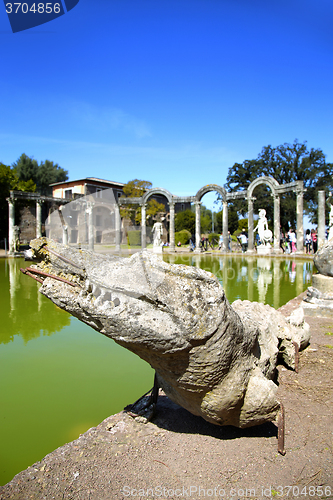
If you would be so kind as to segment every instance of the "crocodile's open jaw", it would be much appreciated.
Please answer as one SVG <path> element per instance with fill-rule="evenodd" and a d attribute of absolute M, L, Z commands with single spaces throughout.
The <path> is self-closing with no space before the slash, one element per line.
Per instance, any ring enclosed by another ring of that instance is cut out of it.
<path fill-rule="evenodd" d="M 230 305 L 216 277 L 210 273 L 194 267 L 167 264 L 150 252 L 144 251 L 127 258 L 94 254 L 65 246 L 44 238 L 31 241 L 31 250 L 36 263 L 27 271 L 42 280 L 41 292 L 58 306 L 135 353 L 150 364 L 156 371 L 159 383 L 170 398 L 193 413 L 219 425 L 233 425 L 244 427 L 274 420 L 281 407 L 275 396 L 278 387 L 263 374 L 258 363 L 258 327 L 245 328 L 240 318 Z"/>

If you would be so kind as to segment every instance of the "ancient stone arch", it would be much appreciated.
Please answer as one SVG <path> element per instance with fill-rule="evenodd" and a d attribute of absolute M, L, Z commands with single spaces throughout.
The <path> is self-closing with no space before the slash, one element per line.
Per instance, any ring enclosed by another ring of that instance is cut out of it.
<path fill-rule="evenodd" d="M 146 204 L 151 196 L 156 195 L 161 195 L 165 197 L 168 201 L 169 204 L 172 203 L 173 197 L 171 193 L 167 190 L 163 188 L 153 188 L 149 190 L 142 196 L 141 201 L 142 204 Z"/>
<path fill-rule="evenodd" d="M 221 196 L 223 201 L 227 201 L 227 192 L 225 188 L 216 184 L 208 184 L 199 189 L 195 196 L 196 201 L 200 202 L 203 196 L 209 192 L 214 191 L 218 192 Z"/>
<path fill-rule="evenodd" d="M 262 176 L 252 182 L 248 188 L 246 193 L 246 197 L 248 202 L 248 252 L 254 252 L 253 235 L 253 203 L 255 199 L 253 196 L 253 192 L 256 187 L 262 184 L 266 184 L 271 189 L 271 193 L 274 201 L 274 251 L 277 252 L 280 250 L 280 195 L 289 191 L 294 191 L 297 195 L 296 207 L 297 219 L 297 247 L 301 252 L 303 249 L 303 195 L 304 190 L 303 181 L 296 181 L 282 185 L 281 185 L 272 177 L 266 176 Z"/>
<path fill-rule="evenodd" d="M 266 176 L 262 176 L 253 181 L 250 185 L 247 190 L 247 197 L 251 197 L 253 196 L 253 192 L 256 187 L 262 184 L 266 184 L 271 190 L 274 195 L 276 189 L 279 185 L 279 183 L 272 177 Z"/>
<path fill-rule="evenodd" d="M 195 196 L 196 218 L 196 233 L 195 237 L 196 241 L 196 249 L 198 250 L 200 246 L 201 231 L 200 216 L 201 200 L 204 195 L 209 192 L 214 191 L 218 192 L 221 195 L 223 203 L 223 247 L 225 251 L 228 251 L 228 243 L 229 239 L 228 232 L 228 213 L 227 196 L 227 192 L 225 188 L 216 184 L 208 184 L 199 189 Z"/>
<path fill-rule="evenodd" d="M 146 211 L 147 203 L 150 197 L 158 194 L 164 196 L 167 200 L 169 205 L 170 213 L 170 246 L 173 251 L 175 247 L 174 238 L 174 206 L 173 197 L 170 192 L 163 188 L 153 188 L 144 193 L 144 194 L 140 200 L 141 210 L 141 245 L 142 249 L 146 248 Z"/>

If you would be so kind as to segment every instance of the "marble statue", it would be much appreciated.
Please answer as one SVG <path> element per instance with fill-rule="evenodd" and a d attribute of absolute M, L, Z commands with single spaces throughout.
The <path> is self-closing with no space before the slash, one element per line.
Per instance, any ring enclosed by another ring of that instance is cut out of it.
<path fill-rule="evenodd" d="M 154 247 L 158 246 L 158 247 L 162 245 L 162 241 L 163 227 L 161 222 L 155 222 L 155 223 L 152 229 L 153 235 L 153 243 Z"/>
<path fill-rule="evenodd" d="M 254 229 L 254 233 L 257 229 L 260 239 L 260 245 L 268 246 L 269 248 L 270 244 L 269 244 L 272 239 L 272 231 L 268 229 L 268 224 L 266 216 L 266 210 L 260 208 L 259 213 L 259 217 L 257 226 Z"/>

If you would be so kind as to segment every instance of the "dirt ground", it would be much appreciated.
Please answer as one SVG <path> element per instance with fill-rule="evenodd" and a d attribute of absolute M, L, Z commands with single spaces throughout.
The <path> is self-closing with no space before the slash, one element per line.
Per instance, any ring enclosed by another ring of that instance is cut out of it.
<path fill-rule="evenodd" d="M 125 412 L 111 416 L 72 442 L 56 450 L 18 475 L 9 483 L 0 489 L 0 499 L 24 500 L 29 499 L 63 499 L 94 500 L 134 498 L 145 500 L 157 498 L 226 499 L 252 499 L 285 498 L 292 499 L 333 498 L 333 422 L 332 413 L 333 393 L 332 384 L 333 362 L 333 318 L 306 317 L 312 332 L 311 345 L 300 354 L 299 374 L 279 366 L 279 398 L 285 406 L 286 443 L 286 456 L 277 453 L 277 428 L 273 423 L 242 430 L 231 427 L 220 427 L 210 424 L 172 403 L 164 395 L 160 396 L 154 421 L 146 424 L 138 422 Z M 287 316 L 301 300 L 303 294 L 280 309 Z"/>

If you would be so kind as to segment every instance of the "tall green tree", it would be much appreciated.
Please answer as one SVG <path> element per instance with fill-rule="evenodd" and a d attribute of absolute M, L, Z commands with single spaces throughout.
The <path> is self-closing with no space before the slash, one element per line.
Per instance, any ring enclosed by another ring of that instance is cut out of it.
<path fill-rule="evenodd" d="M 68 180 L 68 172 L 63 169 L 57 164 L 51 161 L 47 160 L 39 164 L 36 160 L 23 153 L 12 166 L 16 173 L 20 181 L 26 182 L 31 180 L 37 187 L 37 191 L 43 195 L 52 195 L 52 188 L 48 185 L 56 182 L 60 182 Z"/>
<path fill-rule="evenodd" d="M 195 215 L 191 209 L 187 209 L 187 210 L 180 212 L 177 213 L 175 217 L 175 231 L 178 232 L 184 229 L 188 230 L 191 234 L 191 235 L 195 233 Z"/>
<path fill-rule="evenodd" d="M 146 190 L 151 189 L 152 185 L 153 184 L 149 181 L 135 179 L 130 181 L 129 181 L 124 185 L 123 190 L 125 196 L 128 197 L 140 197 L 144 194 Z"/>
<path fill-rule="evenodd" d="M 205 233 L 206 234 L 211 232 L 212 230 L 212 211 L 205 206 L 203 204 L 201 207 L 201 215 L 200 219 L 201 225 L 201 233 Z"/>
<path fill-rule="evenodd" d="M 61 168 L 58 164 L 52 161 L 46 160 L 40 163 L 38 167 L 37 174 L 37 180 L 36 185 L 39 192 L 44 195 L 52 195 L 52 187 L 49 186 L 49 184 L 60 182 L 68 181 L 68 171 Z"/>
<path fill-rule="evenodd" d="M 30 180 L 25 181 L 19 180 L 18 176 L 14 168 L 11 167 L 0 162 L 0 239 L 8 238 L 8 203 L 6 199 L 10 196 L 10 190 L 28 191 L 32 192 L 36 191 L 36 185 Z"/>
<path fill-rule="evenodd" d="M 308 148 L 307 142 L 301 143 L 296 139 L 293 144 L 286 143 L 276 147 L 269 145 L 264 147 L 256 159 L 246 160 L 242 163 L 235 163 L 229 170 L 225 187 L 229 192 L 247 189 L 251 182 L 261 176 L 272 176 L 281 184 L 292 182 L 298 180 L 303 180 L 306 191 L 304 195 L 304 209 L 314 223 L 316 223 L 318 194 L 318 190 L 325 190 L 327 194 L 333 187 L 333 163 L 326 163 L 325 153 L 320 149 Z M 287 193 L 281 197 L 281 225 L 286 230 L 289 223 L 294 226 L 296 222 L 296 193 Z M 259 185 L 254 192 L 255 200 L 254 209 L 257 213 L 260 207 L 266 210 L 267 218 L 272 221 L 273 217 L 273 201 L 270 190 L 264 185 Z M 244 215 L 247 211 L 247 203 L 238 199 L 234 204 L 238 212 Z"/>
<path fill-rule="evenodd" d="M 124 185 L 123 190 L 125 197 L 133 198 L 134 197 L 142 197 L 145 192 L 152 187 L 152 183 L 150 181 L 135 179 L 130 181 L 129 181 Z M 125 205 L 120 209 L 121 216 L 128 218 L 132 221 L 133 224 L 141 224 L 141 207 L 136 204 L 131 204 Z M 158 202 L 154 199 L 150 199 L 148 203 L 146 214 L 150 216 L 148 220 L 153 224 L 153 218 L 157 213 L 166 211 L 164 204 Z"/>
<path fill-rule="evenodd" d="M 238 219 L 239 219 L 237 211 L 232 204 L 228 204 L 228 230 L 232 235 L 238 228 Z M 220 210 L 214 214 L 214 232 L 218 233 L 222 233 L 223 229 L 223 210 Z"/>
<path fill-rule="evenodd" d="M 37 185 L 38 167 L 38 162 L 32 158 L 28 157 L 24 152 L 18 159 L 17 161 L 12 164 L 13 169 L 15 170 L 17 175 L 20 180 L 25 182 L 31 180 Z"/>

